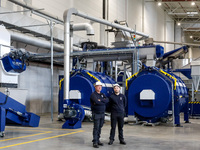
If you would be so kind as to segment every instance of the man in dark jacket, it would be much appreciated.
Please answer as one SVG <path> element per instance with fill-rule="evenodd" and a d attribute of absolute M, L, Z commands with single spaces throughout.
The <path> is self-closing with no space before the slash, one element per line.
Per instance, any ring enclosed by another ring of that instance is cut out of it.
<path fill-rule="evenodd" d="M 120 92 L 120 86 L 119 84 L 115 84 L 113 87 L 114 89 L 114 93 L 110 96 L 109 100 L 109 104 L 111 111 L 111 125 L 110 138 L 109 138 L 110 140 L 108 144 L 111 145 L 113 144 L 115 135 L 116 124 L 118 123 L 118 128 L 119 138 L 120 144 L 126 145 L 126 142 L 124 141 L 123 132 L 124 118 L 125 112 L 125 108 L 127 104 L 127 102 L 126 97 L 122 94 Z"/>
<path fill-rule="evenodd" d="M 103 146 L 103 142 L 102 144 L 99 139 L 100 139 L 101 129 L 103 127 L 105 114 L 106 104 L 110 100 L 104 95 L 106 94 L 101 93 L 102 87 L 102 83 L 99 81 L 95 83 L 95 92 L 92 93 L 90 97 L 91 107 L 94 124 L 93 131 L 93 147 L 95 148 L 99 148 L 99 144 L 101 146 Z"/>

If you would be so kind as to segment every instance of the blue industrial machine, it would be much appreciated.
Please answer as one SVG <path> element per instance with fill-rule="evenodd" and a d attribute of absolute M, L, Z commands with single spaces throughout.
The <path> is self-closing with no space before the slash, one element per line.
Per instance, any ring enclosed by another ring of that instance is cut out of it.
<path fill-rule="evenodd" d="M 28 53 L 30 52 L 23 52 L 20 50 L 14 50 L 10 52 L 1 58 L 5 71 L 10 72 L 15 72 L 20 73 L 26 70 L 26 63 L 25 63 L 27 59 L 28 59 L 30 54 Z"/>
<path fill-rule="evenodd" d="M 39 125 L 40 117 L 32 113 L 30 113 L 26 111 L 26 107 L 20 103 L 15 100 L 11 98 L 7 95 L 3 93 L 0 92 L 0 98 L 1 96 L 0 103 L 0 136 L 4 136 L 5 125 L 25 126 L 34 127 L 38 127 Z"/>
<path fill-rule="evenodd" d="M 80 93 L 80 97 L 79 95 L 78 98 L 73 98 L 73 97 L 70 93 L 70 100 L 64 100 L 63 96 L 64 84 L 63 85 L 64 78 L 60 80 L 59 101 L 59 114 L 62 114 L 66 121 L 62 127 L 65 128 L 80 128 L 81 126 L 81 122 L 84 118 L 84 109 L 82 108 L 90 107 L 90 97 L 91 93 L 95 91 L 94 85 L 97 81 L 101 81 L 103 84 L 102 88 L 102 92 L 107 96 L 111 96 L 109 95 L 114 92 L 113 91 L 112 85 L 116 83 L 113 79 L 106 75 L 102 73 L 85 70 L 75 70 L 71 72 L 70 81 L 70 92 L 76 91 Z"/>
<path fill-rule="evenodd" d="M 0 135 L 1 137 L 5 136 L 4 129 L 5 131 L 5 125 L 25 126 L 36 127 L 40 126 L 39 125 L 40 117 L 32 113 L 30 113 L 26 111 L 26 107 L 22 104 L 8 96 L 8 94 L 3 94 L 5 93 L 0 92 Z M 7 55 L 6 55 L 1 59 L 3 64 L 4 70 L 8 72 L 18 72 L 16 73 L 22 72 L 26 70 L 26 65 L 24 61 L 25 60 L 25 56 L 20 55 L 22 56 L 20 58 L 13 54 L 13 52 L 11 52 Z"/>
<path fill-rule="evenodd" d="M 163 70 L 155 67 L 147 67 L 145 66 L 142 70 L 134 74 L 126 80 L 126 92 L 128 99 L 128 115 L 135 115 L 139 120 L 144 121 L 148 123 L 155 123 L 164 120 L 166 121 L 166 118 L 173 116 L 174 122 L 178 127 L 180 124 L 180 115 L 179 117 L 180 112 L 184 112 L 184 118 L 185 122 L 189 122 L 188 115 L 189 114 L 188 109 L 188 92 L 186 87 L 184 83 L 181 78 L 172 73 Z"/>

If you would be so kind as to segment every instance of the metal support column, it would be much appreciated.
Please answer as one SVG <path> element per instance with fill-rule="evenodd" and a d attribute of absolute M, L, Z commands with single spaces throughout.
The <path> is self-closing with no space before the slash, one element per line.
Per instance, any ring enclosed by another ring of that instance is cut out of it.
<path fill-rule="evenodd" d="M 51 43 L 51 119 L 53 123 L 53 31 L 54 25 L 51 19 L 50 24 L 50 29 Z"/>
<path fill-rule="evenodd" d="M 136 73 L 138 70 L 138 54 L 137 49 L 136 45 L 137 47 L 136 36 L 136 24 L 135 27 L 135 33 L 134 31 L 135 37 L 133 42 L 134 42 L 133 58 L 133 63 L 132 66 L 133 64 L 132 69 L 132 74 Z"/>
<path fill-rule="evenodd" d="M 122 86 L 124 87 L 123 94 L 125 94 L 126 90 L 126 78 L 127 68 L 127 64 L 125 64 L 124 67 L 124 73 L 122 82 L 123 82 Z"/>
<path fill-rule="evenodd" d="M 117 73 L 118 75 L 117 70 L 118 66 L 117 65 L 117 61 L 115 61 L 115 81 L 117 81 Z"/>

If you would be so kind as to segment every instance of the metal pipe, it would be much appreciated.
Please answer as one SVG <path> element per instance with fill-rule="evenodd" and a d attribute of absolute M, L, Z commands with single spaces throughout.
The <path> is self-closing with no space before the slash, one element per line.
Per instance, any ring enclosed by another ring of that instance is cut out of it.
<path fill-rule="evenodd" d="M 133 29 L 119 25 L 120 24 L 113 23 L 106 20 L 97 18 L 84 13 L 79 11 L 78 10 L 74 8 L 69 8 L 71 9 L 66 10 L 63 15 L 64 23 L 64 79 L 65 77 L 64 84 L 64 99 L 68 100 L 69 98 L 69 85 L 70 83 L 69 78 L 70 58 L 70 23 L 71 17 L 72 15 L 76 15 L 93 21 L 96 22 L 113 27 L 126 31 L 131 33 L 135 33 L 138 35 L 143 36 L 147 38 L 149 37 L 149 36 L 143 33 L 134 31 Z"/>
<path fill-rule="evenodd" d="M 199 48 L 200 44 L 187 43 L 175 42 L 159 41 L 154 41 L 152 42 L 159 43 L 165 43 L 169 44 L 182 45 L 194 46 L 198 46 Z"/>
<path fill-rule="evenodd" d="M 72 26 L 73 30 L 73 31 L 77 31 L 86 30 L 88 36 L 89 35 L 94 35 L 94 30 L 91 24 L 87 23 L 78 23 L 80 24 L 75 24 Z"/>
<path fill-rule="evenodd" d="M 110 22 L 106 20 L 98 18 L 91 16 L 90 16 L 87 14 L 77 10 L 75 8 L 72 8 L 68 10 L 73 10 L 73 15 L 76 15 L 82 17 L 86 19 L 92 20 L 92 21 L 100 23 L 106 25 L 119 29 L 132 33 L 136 33 L 138 35 L 148 38 L 149 36 L 141 32 L 136 31 L 131 28 L 126 27 L 119 24 Z"/>
<path fill-rule="evenodd" d="M 8 30 L 9 34 L 10 32 L 11 38 L 12 40 L 25 43 L 30 45 L 37 46 L 42 48 L 49 49 L 51 48 L 51 45 L 49 41 L 44 40 L 31 36 L 26 35 L 21 33 L 12 31 L 13 30 Z M 63 45 L 54 43 L 53 45 L 54 51 L 62 52 L 64 51 L 64 47 Z M 82 51 L 82 48 L 81 48 L 74 46 L 73 49 L 75 51 Z"/>
<path fill-rule="evenodd" d="M 117 79 L 118 71 L 117 73 L 118 68 L 117 61 L 115 61 L 115 81 L 117 81 Z"/>
<path fill-rule="evenodd" d="M 51 42 L 50 41 L 51 49 L 51 119 L 53 123 L 53 28 L 54 26 L 52 21 L 50 21 L 50 26 L 49 24 L 50 28 Z"/>
<path fill-rule="evenodd" d="M 35 37 L 30 36 L 17 32 L 13 32 L 15 31 L 8 30 L 11 36 L 11 39 L 16 41 L 21 42 L 32 45 L 36 46 L 40 46 L 42 48 L 50 49 L 51 47 L 51 45 L 49 41 L 39 39 Z M 54 50 L 59 51 L 63 51 L 64 49 L 64 47 L 63 46 L 58 44 L 54 44 Z"/>

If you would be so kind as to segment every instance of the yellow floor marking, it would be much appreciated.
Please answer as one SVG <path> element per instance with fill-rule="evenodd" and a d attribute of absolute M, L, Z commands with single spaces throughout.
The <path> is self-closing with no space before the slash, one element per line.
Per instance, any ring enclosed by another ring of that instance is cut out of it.
<path fill-rule="evenodd" d="M 7 127 L 6 131 L 25 131 L 38 132 L 48 132 L 46 131 L 39 130 L 35 130 L 33 129 L 34 130 L 30 130 L 18 129 L 10 129 L 12 128 L 8 129 Z"/>
<path fill-rule="evenodd" d="M 77 129 L 62 129 L 50 128 L 42 128 L 38 127 L 37 129 L 42 129 L 55 130 L 61 130 L 72 131 L 79 130 Z"/>
<path fill-rule="evenodd" d="M 55 136 L 49 137 L 44 138 L 31 141 L 20 143 L 6 146 L 0 147 L 0 149 L 11 147 L 22 145 L 31 143 L 41 141 L 55 138 L 60 137 L 66 136 L 69 135 L 78 133 L 83 132 L 85 132 L 83 130 L 79 130 L 79 131 L 68 133 Z"/>
<path fill-rule="evenodd" d="M 23 136 L 12 138 L 1 140 L 0 141 L 0 142 L 12 140 L 23 138 L 35 136 L 45 134 L 52 133 L 52 131 L 46 131 L 48 132 L 44 132 L 35 134 L 27 135 L 28 136 Z"/>
<path fill-rule="evenodd" d="M 43 128 L 37 127 L 37 129 L 41 129 L 54 130 L 59 130 L 72 131 L 79 130 L 77 129 L 63 129 L 49 128 Z M 8 129 L 6 130 L 21 130 L 25 131 L 24 129 L 20 129 L 20 127 L 17 129 L 6 128 Z M 29 131 L 41 131 L 42 130 L 38 130 L 32 129 Z M 30 130 L 26 130 L 27 131 L 28 131 Z"/>

